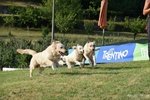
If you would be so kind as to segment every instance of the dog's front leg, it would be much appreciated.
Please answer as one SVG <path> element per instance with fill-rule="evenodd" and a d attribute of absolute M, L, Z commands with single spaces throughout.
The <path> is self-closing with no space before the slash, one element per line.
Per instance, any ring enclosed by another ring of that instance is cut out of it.
<path fill-rule="evenodd" d="M 93 57 L 94 66 L 96 66 L 96 58 L 94 54 Z"/>
<path fill-rule="evenodd" d="M 51 67 L 52 67 L 52 70 L 56 70 L 53 68 L 57 66 L 56 65 L 54 62 Z"/>
<path fill-rule="evenodd" d="M 83 58 L 82 63 L 83 66 L 81 67 L 84 67 L 86 58 Z"/>
<path fill-rule="evenodd" d="M 85 53 L 84 55 L 85 58 L 84 61 L 85 64 L 85 60 L 88 60 L 91 65 L 91 60 L 89 58 Z"/>
<path fill-rule="evenodd" d="M 52 68 L 53 71 L 55 66 L 56 66 L 55 62 L 49 61 L 51 60 L 46 60 L 45 64 L 46 62 L 46 66 L 51 66 Z"/>
<path fill-rule="evenodd" d="M 83 66 L 82 62 L 76 61 L 74 62 L 79 65 L 81 66 L 79 67 L 83 67 Z"/>
<path fill-rule="evenodd" d="M 68 61 L 66 61 L 66 66 L 67 64 L 68 69 L 71 69 L 71 63 Z"/>

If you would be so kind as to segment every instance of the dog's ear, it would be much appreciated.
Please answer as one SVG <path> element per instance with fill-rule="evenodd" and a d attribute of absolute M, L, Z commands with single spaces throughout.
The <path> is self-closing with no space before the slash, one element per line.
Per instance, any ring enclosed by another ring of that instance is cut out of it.
<path fill-rule="evenodd" d="M 78 47 L 76 46 L 71 47 L 74 49 L 75 49 Z"/>
<path fill-rule="evenodd" d="M 56 44 L 57 46 L 58 41 L 53 41 L 51 45 L 55 50 L 56 48 Z"/>
<path fill-rule="evenodd" d="M 54 40 L 53 40 L 51 44 L 56 43 L 54 44 L 59 43 L 60 43 L 60 41 Z"/>

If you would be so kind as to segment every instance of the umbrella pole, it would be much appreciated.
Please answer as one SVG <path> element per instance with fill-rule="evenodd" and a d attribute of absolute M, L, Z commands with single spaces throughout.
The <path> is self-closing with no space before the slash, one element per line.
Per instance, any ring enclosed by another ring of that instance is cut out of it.
<path fill-rule="evenodd" d="M 102 45 L 104 45 L 104 39 L 105 33 L 105 29 L 103 29 L 103 34 L 102 41 Z"/>

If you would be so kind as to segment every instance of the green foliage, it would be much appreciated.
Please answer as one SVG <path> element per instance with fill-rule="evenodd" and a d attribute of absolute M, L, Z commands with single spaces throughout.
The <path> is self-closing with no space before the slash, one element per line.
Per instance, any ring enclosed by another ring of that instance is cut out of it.
<path fill-rule="evenodd" d="M 108 24 L 107 30 L 108 29 L 110 31 L 125 31 L 125 29 L 124 22 L 117 22 L 117 18 L 115 16 L 113 19 L 109 19 Z"/>
<path fill-rule="evenodd" d="M 5 66 L 3 66 L 4 58 L 3 52 L 4 50 L 5 42 L 4 41 L 0 41 L 0 69 L 3 70 L 1 69 Z"/>
<path fill-rule="evenodd" d="M 34 43 L 33 48 L 35 50 L 39 52 L 40 51 L 42 51 L 47 48 L 47 45 L 48 47 L 51 43 L 51 37 L 50 36 L 46 36 L 46 37 L 40 39 Z"/>
<path fill-rule="evenodd" d="M 114 19 L 110 19 L 108 22 L 109 24 L 107 28 L 109 31 L 123 31 L 136 33 L 140 33 L 145 32 L 146 22 L 146 20 L 144 19 L 138 18 L 140 17 L 132 19 L 131 19 L 127 17 L 125 17 L 124 21 L 117 22 L 116 20 L 116 16 Z"/>
<path fill-rule="evenodd" d="M 87 33 L 89 34 L 93 33 L 94 29 L 94 22 L 89 20 L 84 20 L 84 27 Z"/>
<path fill-rule="evenodd" d="M 44 39 L 49 33 L 49 31 L 48 27 L 42 27 L 42 35 Z"/>
<path fill-rule="evenodd" d="M 41 8 L 35 8 L 31 6 L 29 6 L 25 8 L 23 9 L 24 8 L 19 8 L 19 6 L 17 10 L 17 7 L 10 7 L 9 12 L 15 14 L 13 15 L 12 15 L 4 17 L 5 24 L 7 25 L 7 24 L 12 26 L 13 25 L 20 27 L 28 27 L 26 26 L 31 27 L 37 27 L 44 26 L 46 22 L 46 26 L 48 21 L 49 21 L 47 17 L 45 15 L 48 15 L 46 14 L 45 14 L 45 10 L 44 10 Z M 42 24 L 43 22 L 43 26 Z"/>
<path fill-rule="evenodd" d="M 116 21 L 116 17 L 113 18 L 115 19 L 111 19 L 107 22 L 109 23 L 107 29 L 110 31 L 115 31 L 117 28 Z"/>
<path fill-rule="evenodd" d="M 85 0 L 55 0 L 55 26 L 59 31 L 60 32 L 68 32 L 74 29 L 75 25 L 78 25 L 77 20 L 90 19 L 98 20 L 98 18 L 100 7 L 100 1 L 94 0 L 95 1 Z M 50 27 L 51 26 L 52 12 L 52 0 L 31 0 L 31 2 L 24 0 L 22 1 L 29 3 L 29 5 L 32 4 L 31 6 L 17 6 L 19 5 L 8 6 L 8 12 L 6 12 L 10 14 L 10 16 L 5 16 L 4 19 L 0 20 L 0 22 L 6 21 L 4 23 L 5 25 L 21 27 L 28 27 L 26 26 L 32 27 L 36 27 L 40 28 L 42 26 L 46 26 Z M 108 17 L 112 17 L 116 16 L 121 19 L 123 20 L 123 18 L 127 16 L 135 18 L 142 15 L 142 11 L 144 3 L 144 0 L 121 0 L 123 1 L 117 0 L 109 0 L 108 9 Z M 115 27 L 117 26 L 112 23 L 111 28 Z M 36 6 L 32 6 L 33 4 L 37 4 Z M 17 2 L 16 0 L 14 1 L 11 2 Z M 81 29 L 80 26 L 79 29 Z"/>
<path fill-rule="evenodd" d="M 27 8 L 26 9 L 24 13 L 20 13 L 20 21 L 22 25 L 26 25 L 30 27 L 30 25 L 34 24 L 37 25 L 37 19 L 38 21 L 37 16 L 40 16 L 35 12 L 37 11 L 39 11 L 32 8 L 33 7 L 29 7 Z"/>
<path fill-rule="evenodd" d="M 79 17 L 79 15 L 78 15 L 80 11 L 81 7 L 79 1 L 81 0 L 66 0 L 68 1 L 64 0 L 58 0 L 60 1 L 56 1 L 56 8 L 55 13 L 56 11 L 55 16 L 55 20 L 56 26 L 59 30 L 61 32 L 68 32 L 72 30 L 76 22 L 77 17 Z"/>
<path fill-rule="evenodd" d="M 130 19 L 129 22 L 129 27 L 131 31 L 131 32 L 136 33 L 144 32 L 145 30 L 146 24 L 146 20 L 145 20 L 138 18 L 136 19 Z"/>
<path fill-rule="evenodd" d="M 27 57 L 28 56 L 23 56 L 19 54 L 19 56 L 16 51 L 18 48 L 24 48 L 22 47 L 26 48 L 24 47 L 29 48 L 33 47 L 32 46 L 30 41 L 20 40 L 15 38 L 11 36 L 9 38 L 9 41 L 6 42 L 2 41 L 0 43 L 0 63 L 1 67 L 10 67 L 8 66 L 13 67 L 27 67 L 27 66 L 29 62 L 29 56 Z"/>
<path fill-rule="evenodd" d="M 58 28 L 60 32 L 68 32 L 72 30 L 73 28 L 73 26 L 75 22 L 74 20 L 76 15 L 72 13 L 73 14 L 69 13 L 71 14 L 68 14 L 68 16 L 66 15 L 62 15 L 62 14 L 58 12 L 58 13 L 55 14 L 57 15 L 55 20 L 57 28 Z"/>
<path fill-rule="evenodd" d="M 94 0 L 94 1 L 92 0 L 92 1 L 91 0 L 83 0 L 81 2 L 82 3 L 82 8 L 86 8 L 86 9 L 82 9 L 83 10 L 83 13 L 82 14 L 84 16 L 84 19 L 91 19 L 92 20 L 92 19 L 96 19 L 97 16 L 99 15 L 99 9 L 101 8 L 99 6 L 100 5 L 100 1 L 97 0 Z M 86 2 L 86 3 L 85 2 Z M 86 4 L 87 4 L 87 5 Z M 87 8 L 86 7 L 87 7 Z"/>
<path fill-rule="evenodd" d="M 16 20 L 15 19 L 13 15 L 11 16 L 4 17 L 4 19 L 3 19 L 5 23 L 6 26 L 12 26 L 13 27 Z"/>
<path fill-rule="evenodd" d="M 52 0 L 43 0 L 42 7 L 39 9 L 41 10 L 43 14 L 42 15 L 43 19 L 47 20 L 47 24 L 49 25 L 50 24 L 51 26 L 52 13 Z"/>

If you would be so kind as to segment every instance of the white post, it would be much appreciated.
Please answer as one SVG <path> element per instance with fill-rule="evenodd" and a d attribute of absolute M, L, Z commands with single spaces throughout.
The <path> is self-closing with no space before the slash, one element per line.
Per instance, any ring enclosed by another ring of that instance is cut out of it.
<path fill-rule="evenodd" d="M 102 41 L 102 45 L 104 45 L 104 39 L 105 33 L 105 29 L 103 29 L 103 36 Z"/>
<path fill-rule="evenodd" d="M 54 11 L 55 7 L 54 9 L 55 3 L 55 1 L 53 0 L 52 11 L 52 26 L 51 39 L 51 43 L 54 39 Z"/>

